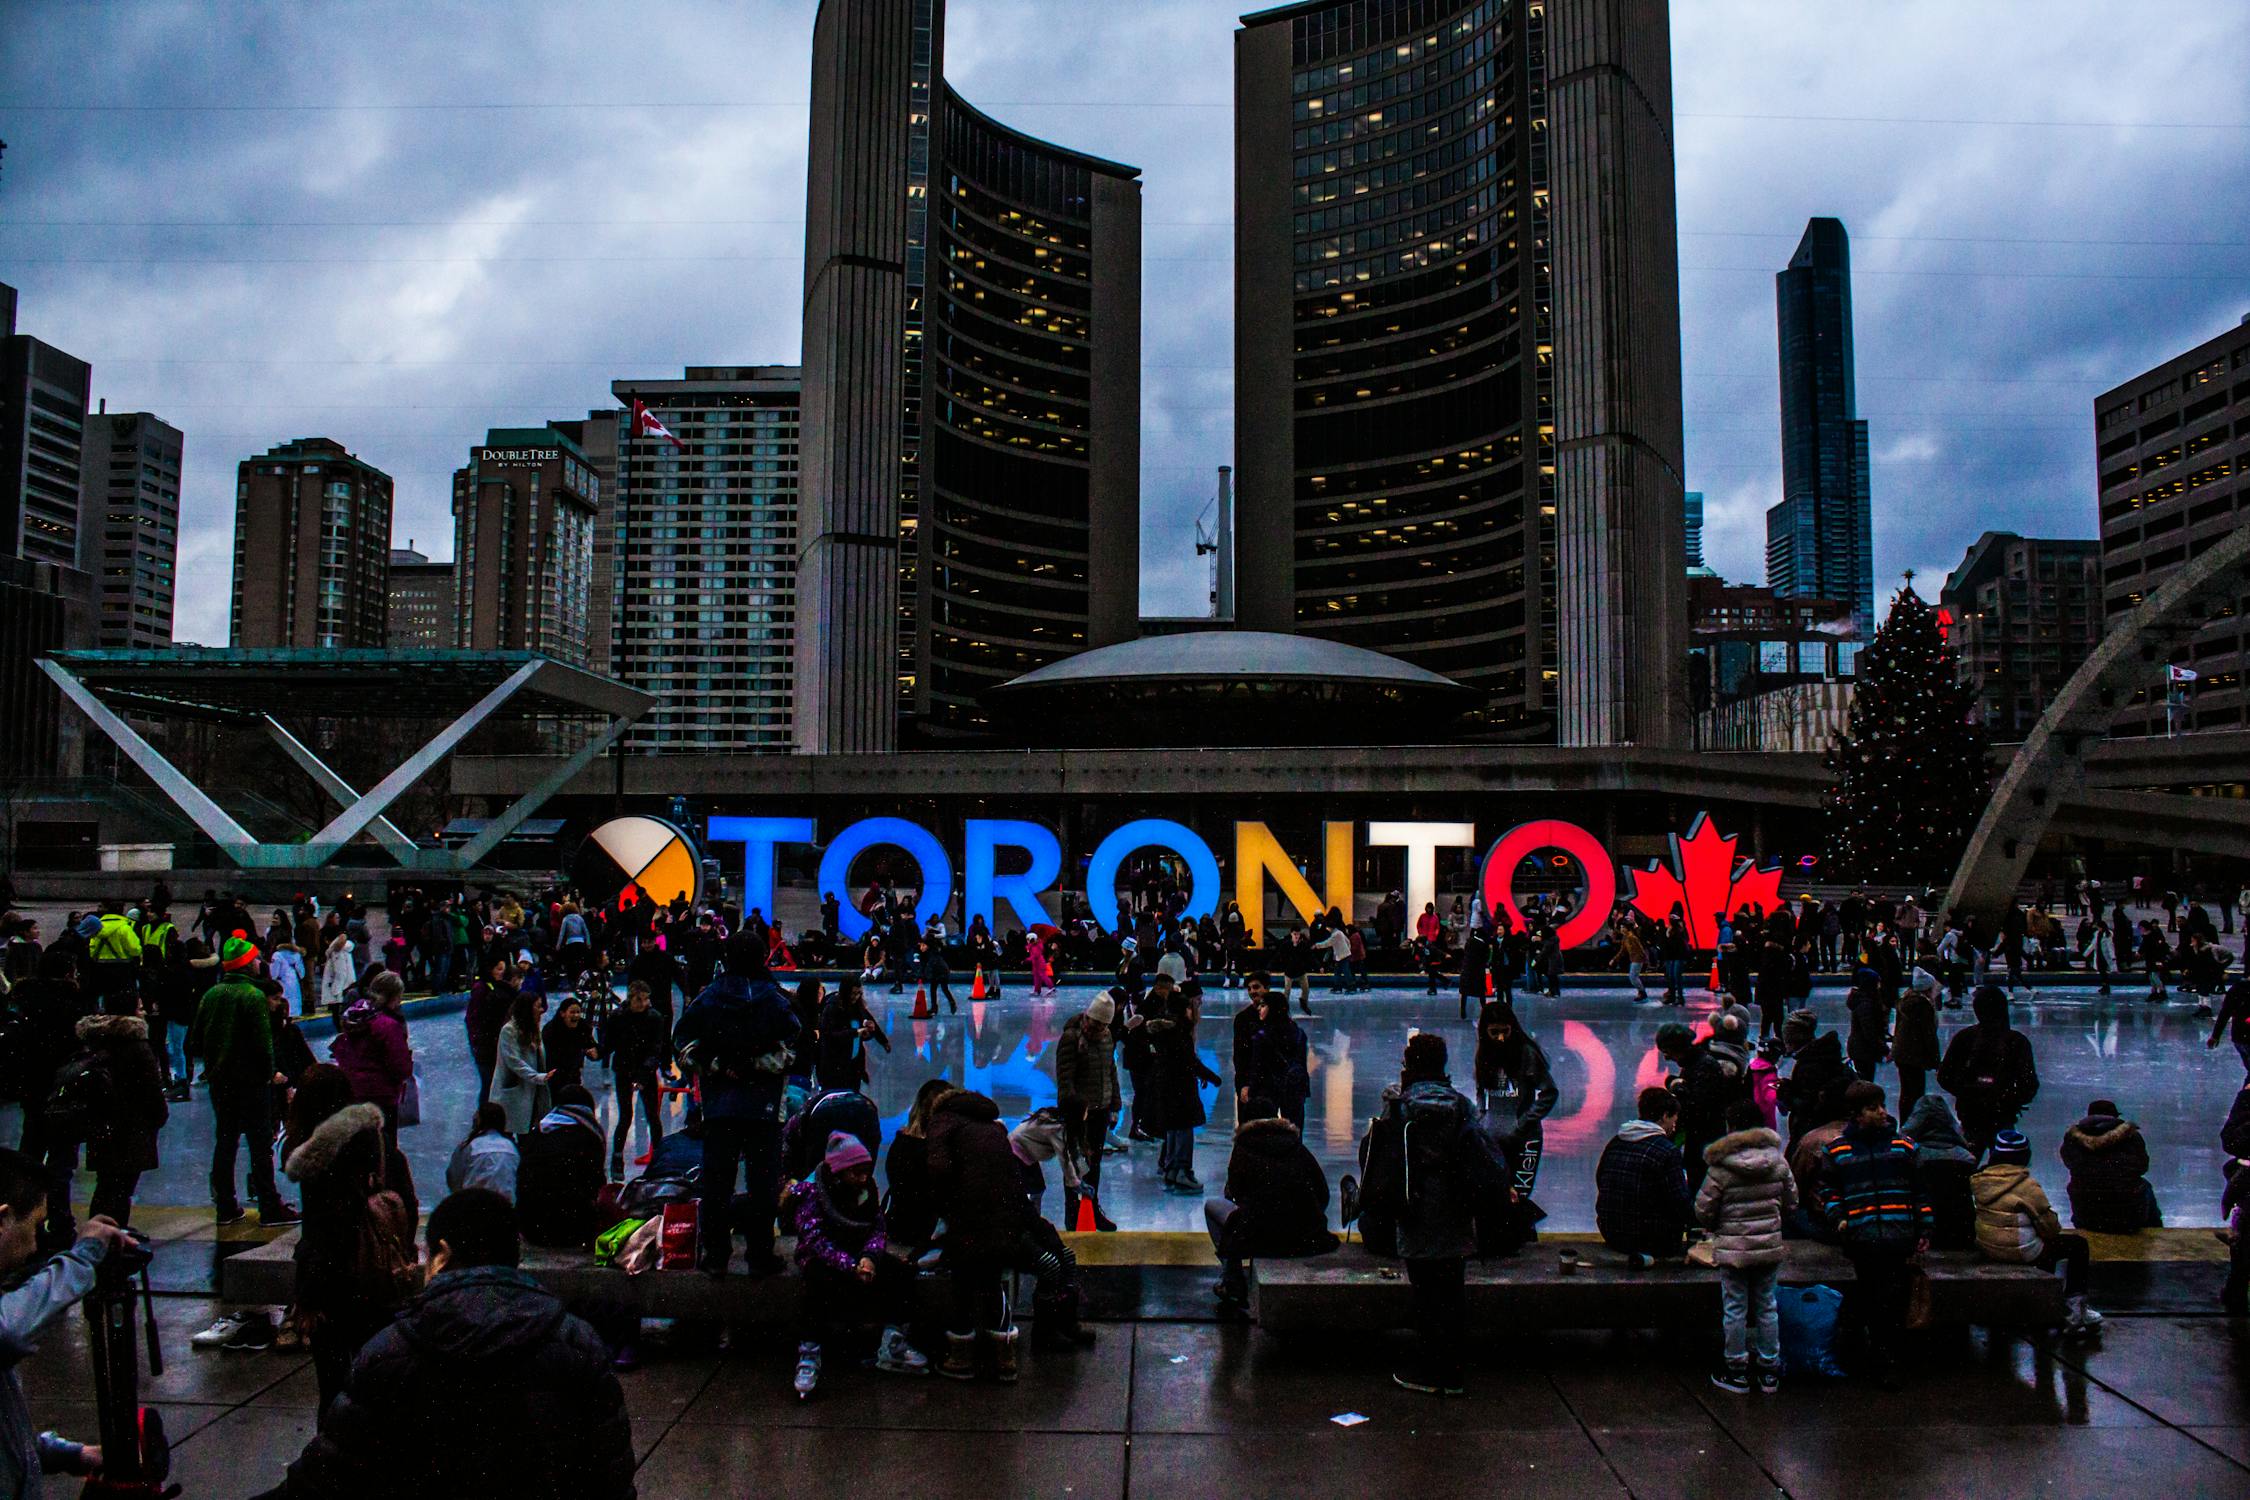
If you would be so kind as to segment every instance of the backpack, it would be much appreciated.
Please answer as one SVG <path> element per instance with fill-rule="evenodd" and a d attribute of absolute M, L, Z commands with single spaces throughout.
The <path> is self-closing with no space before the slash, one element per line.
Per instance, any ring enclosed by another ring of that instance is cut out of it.
<path fill-rule="evenodd" d="M 88 1050 L 74 1058 L 61 1069 L 45 1103 L 44 1116 L 47 1127 L 59 1137 L 80 1143 L 106 1140 L 113 1126 L 114 1083 L 106 1059 Z"/>

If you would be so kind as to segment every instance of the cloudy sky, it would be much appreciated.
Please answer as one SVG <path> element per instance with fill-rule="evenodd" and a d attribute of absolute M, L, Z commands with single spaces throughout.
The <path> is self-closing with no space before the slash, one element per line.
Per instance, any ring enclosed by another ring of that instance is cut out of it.
<path fill-rule="evenodd" d="M 93 361 L 97 396 L 174 420 L 188 435 L 179 637 L 224 641 L 234 464 L 295 435 L 332 435 L 398 479 L 397 543 L 450 552 L 449 475 L 488 426 L 526 425 L 604 405 L 612 377 L 675 374 L 683 365 L 796 361 L 811 0 L 677 0 L 650 6 L 483 0 L 476 5 L 10 0 L 0 63 L 0 277 L 22 289 L 21 328 Z M 1879 593 L 1906 567 L 1942 576 L 1981 529 L 2093 534 L 2092 399 L 2105 389 L 2250 313 L 2249 5 L 2240 1 L 1676 0 L 1673 6 L 1689 483 L 1710 495 L 1709 561 L 1736 580 L 1762 579 L 1763 510 L 1779 496 L 1772 278 L 1812 214 L 1840 216 L 1853 236 L 1860 408 L 1872 425 Z M 952 0 L 949 75 L 967 97 L 1025 129 L 1144 168 L 1147 185 L 1143 602 L 1152 613 L 1194 609 L 1204 586 L 1191 526 L 1231 448 L 1231 26 L 1242 6 L 1207 0 Z"/>

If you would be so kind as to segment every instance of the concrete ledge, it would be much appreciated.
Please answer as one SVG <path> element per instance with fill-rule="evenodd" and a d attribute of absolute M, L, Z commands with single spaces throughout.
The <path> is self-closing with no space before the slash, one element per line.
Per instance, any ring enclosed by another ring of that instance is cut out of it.
<path fill-rule="evenodd" d="M 1513 1258 L 1469 1262 L 1467 1284 L 1470 1321 L 1481 1331 L 1499 1332 L 1532 1328 L 1626 1328 L 1715 1325 L 1720 1315 L 1716 1272 L 1672 1263 L 1634 1271 L 1614 1252 L 1569 1246 L 1585 1263 L 1572 1275 L 1559 1270 L 1557 1244 L 1542 1241 Z M 1253 1263 L 1251 1310 L 1258 1326 L 1276 1334 L 1308 1330 L 1364 1332 L 1411 1326 L 1411 1294 L 1402 1263 L 1378 1259 L 1357 1244 L 1323 1257 Z M 1932 1280 L 1934 1312 L 1939 1322 L 2047 1326 L 2063 1317 L 2061 1278 L 2030 1267 L 1986 1262 L 1972 1252 L 1931 1252 L 1920 1260 Z M 1854 1278 L 1849 1261 L 1831 1246 L 1791 1241 L 1781 1275 L 1784 1285 L 1847 1284 Z"/>

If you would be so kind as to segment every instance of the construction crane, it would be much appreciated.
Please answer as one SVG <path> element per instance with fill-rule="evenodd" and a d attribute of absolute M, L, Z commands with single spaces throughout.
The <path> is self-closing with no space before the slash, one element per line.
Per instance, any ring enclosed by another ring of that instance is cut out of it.
<path fill-rule="evenodd" d="M 1231 622 L 1234 611 L 1233 520 L 1232 470 L 1222 465 L 1218 470 L 1218 491 L 1198 514 L 1195 521 L 1195 553 L 1198 557 L 1211 556 L 1210 583 L 1207 596 L 1213 618 Z M 1211 517 L 1211 525 L 1206 526 L 1204 517 Z"/>

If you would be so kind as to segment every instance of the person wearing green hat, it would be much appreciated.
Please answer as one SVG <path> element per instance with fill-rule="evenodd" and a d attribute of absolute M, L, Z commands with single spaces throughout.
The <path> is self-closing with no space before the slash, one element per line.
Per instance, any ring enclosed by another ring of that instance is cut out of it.
<path fill-rule="evenodd" d="M 203 995 L 191 1030 L 190 1051 L 204 1059 L 204 1077 L 209 1081 L 216 1132 L 210 1181 L 218 1223 L 223 1226 L 243 1219 L 236 1169 L 237 1142 L 248 1141 L 251 1189 L 257 1201 L 262 1225 L 294 1224 L 299 1216 L 280 1197 L 274 1170 L 270 1085 L 286 1081 L 276 1070 L 272 1025 L 265 993 L 258 983 L 259 949 L 239 930 L 220 945 L 220 980 Z"/>

